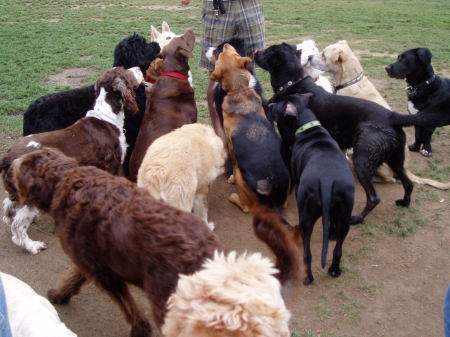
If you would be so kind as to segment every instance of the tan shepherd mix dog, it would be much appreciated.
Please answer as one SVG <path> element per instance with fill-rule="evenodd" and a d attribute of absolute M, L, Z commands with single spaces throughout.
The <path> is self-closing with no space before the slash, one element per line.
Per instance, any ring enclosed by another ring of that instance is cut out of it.
<path fill-rule="evenodd" d="M 333 76 L 335 84 L 334 85 L 336 93 L 340 95 L 350 96 L 369 100 L 379 104 L 392 111 L 389 105 L 369 79 L 364 74 L 362 66 L 346 40 L 341 40 L 324 48 L 320 54 L 312 57 L 311 61 L 311 65 L 320 70 L 330 72 Z M 446 184 L 430 179 L 419 177 L 412 173 L 409 167 L 409 149 L 405 150 L 405 171 L 408 177 L 414 182 L 418 184 L 426 184 L 439 189 L 449 189 Z M 377 175 L 387 182 L 396 182 L 392 172 L 384 163 L 377 171 Z"/>
<path fill-rule="evenodd" d="M 160 199 L 177 208 L 197 215 L 204 220 L 210 229 L 214 230 L 214 223 L 207 221 L 208 204 L 207 199 L 209 186 L 223 171 L 223 167 L 226 155 L 222 140 L 215 133 L 211 126 L 196 123 L 185 125 L 155 140 L 148 149 L 138 172 L 137 185 L 148 190 L 153 197 Z"/>
<path fill-rule="evenodd" d="M 254 90 L 249 90 L 250 75 L 247 69 L 251 64 L 251 59 L 247 57 L 241 57 L 230 44 L 225 44 L 223 50 L 215 64 L 215 69 L 210 78 L 215 81 L 221 82 L 224 90 L 228 92 L 223 101 L 224 129 L 228 152 L 231 158 L 233 166 L 233 174 L 228 181 L 230 183 L 235 183 L 237 192 L 230 195 L 229 200 L 240 208 L 245 213 L 250 212 L 254 204 L 258 204 L 258 197 L 246 182 L 238 166 L 237 160 L 234 152 L 232 138 L 233 133 L 242 120 L 244 115 L 256 112 L 265 118 L 262 102 L 259 96 L 255 94 Z"/>

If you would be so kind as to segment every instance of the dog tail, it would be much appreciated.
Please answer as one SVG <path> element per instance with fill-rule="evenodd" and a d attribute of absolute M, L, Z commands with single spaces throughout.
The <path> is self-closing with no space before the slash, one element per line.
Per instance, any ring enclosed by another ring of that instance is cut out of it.
<path fill-rule="evenodd" d="M 330 227 L 331 229 L 330 220 L 331 203 L 332 185 L 330 189 L 330 187 L 328 182 L 321 180 L 321 188 L 322 192 L 321 195 L 322 201 L 322 212 L 323 234 L 322 252 L 321 261 L 321 265 L 323 269 L 326 264 L 327 255 L 328 251 L 328 246 L 330 235 Z"/>
<path fill-rule="evenodd" d="M 300 245 L 296 243 L 296 239 L 287 227 L 288 225 L 277 213 L 265 206 L 258 205 L 253 208 L 253 226 L 255 234 L 259 239 L 267 244 L 276 257 L 276 267 L 279 271 L 278 278 L 283 285 L 290 281 L 298 281 L 303 271 L 303 262 L 300 251 Z M 296 238 L 299 240 L 299 236 Z"/>
<path fill-rule="evenodd" d="M 389 121 L 391 126 L 408 126 L 431 127 L 437 127 L 446 125 L 444 121 L 441 122 L 442 124 L 436 122 L 435 118 L 429 118 L 429 116 L 420 113 L 414 114 L 403 114 L 392 112 Z"/>
<path fill-rule="evenodd" d="M 411 172 L 411 170 L 407 169 L 405 171 L 409 179 L 414 182 L 418 184 L 428 185 L 441 190 L 446 190 L 450 189 L 450 181 L 445 183 L 435 180 L 427 178 L 423 178 L 418 176 Z"/>

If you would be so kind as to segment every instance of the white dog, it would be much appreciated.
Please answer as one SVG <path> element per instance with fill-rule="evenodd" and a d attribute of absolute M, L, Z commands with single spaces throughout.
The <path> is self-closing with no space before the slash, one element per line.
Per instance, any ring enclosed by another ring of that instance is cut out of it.
<path fill-rule="evenodd" d="M 175 207 L 188 212 L 192 211 L 204 220 L 212 231 L 215 223 L 208 222 L 207 217 L 208 206 L 207 199 L 210 184 L 224 171 L 223 167 L 226 157 L 225 149 L 222 141 L 210 126 L 198 123 L 184 125 L 177 129 L 156 139 L 148 148 L 138 172 L 137 185 L 148 190 L 153 197 L 160 199 Z"/>
<path fill-rule="evenodd" d="M 151 40 L 152 42 L 156 42 L 160 45 L 161 52 L 165 46 L 170 42 L 172 38 L 182 36 L 171 31 L 169 24 L 165 21 L 163 21 L 161 27 L 161 32 L 159 32 L 152 24 L 151 27 Z M 193 79 L 191 71 L 189 71 L 188 74 L 188 79 L 191 86 L 192 88 L 193 86 Z"/>
<path fill-rule="evenodd" d="M 77 335 L 67 328 L 65 324 L 60 319 L 57 312 L 50 302 L 45 298 L 39 295 L 28 285 L 22 281 L 8 274 L 0 272 L 1 281 L 2 281 L 6 299 L 7 310 L 11 332 L 13 337 L 76 337 Z"/>
<path fill-rule="evenodd" d="M 304 77 L 309 76 L 315 80 L 316 84 L 324 88 L 327 92 L 333 93 L 333 87 L 330 81 L 327 77 L 323 76 L 323 71 L 316 69 L 311 66 L 311 58 L 319 54 L 319 50 L 314 40 L 306 39 L 301 43 L 296 45 L 297 50 L 301 51 L 301 55 L 300 62 L 303 68 L 304 72 Z"/>
<path fill-rule="evenodd" d="M 290 314 L 286 307 L 282 297 L 280 283 L 274 275 L 278 272 L 269 259 L 265 258 L 259 253 L 249 255 L 245 253 L 239 256 L 233 251 L 226 256 L 222 253 L 216 252 L 212 260 L 207 260 L 201 270 L 191 275 L 180 275 L 176 292 L 168 299 L 168 310 L 162 330 L 164 336 L 169 337 L 268 337 L 290 337 L 288 325 Z"/>

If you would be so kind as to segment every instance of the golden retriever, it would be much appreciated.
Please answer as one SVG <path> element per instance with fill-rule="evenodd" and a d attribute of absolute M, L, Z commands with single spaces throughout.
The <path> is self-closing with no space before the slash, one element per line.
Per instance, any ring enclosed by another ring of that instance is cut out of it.
<path fill-rule="evenodd" d="M 185 125 L 155 140 L 148 149 L 138 172 L 137 185 L 148 190 L 153 197 L 160 199 L 175 207 L 188 212 L 192 211 L 204 220 L 211 230 L 215 229 L 213 223 L 208 223 L 207 216 L 207 197 L 209 186 L 222 171 L 226 155 L 223 143 L 210 126 L 197 123 Z"/>
<path fill-rule="evenodd" d="M 213 259 L 208 259 L 201 270 L 191 275 L 181 275 L 178 283 L 176 292 L 171 295 L 168 301 L 168 310 L 162 330 L 165 337 L 286 337 L 290 336 L 288 325 L 290 315 L 281 296 L 280 283 L 274 275 L 277 271 L 270 260 L 257 253 L 237 256 L 236 252 L 232 252 L 227 256 L 216 252 Z"/>

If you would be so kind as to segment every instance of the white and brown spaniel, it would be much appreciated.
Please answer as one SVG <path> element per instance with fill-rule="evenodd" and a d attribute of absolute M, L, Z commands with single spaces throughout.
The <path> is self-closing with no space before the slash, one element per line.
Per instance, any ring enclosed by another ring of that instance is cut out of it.
<path fill-rule="evenodd" d="M 125 155 L 127 146 L 124 133 L 124 109 L 135 113 L 139 111 L 136 103 L 134 90 L 141 83 L 143 75 L 138 67 L 127 69 L 120 67 L 116 67 L 107 71 L 95 84 L 96 100 L 93 110 L 88 111 L 86 116 L 67 128 L 59 130 L 30 135 L 19 139 L 7 152 L 0 162 L 0 170 L 8 196 L 3 202 L 4 210 L 4 221 L 11 226 L 13 242 L 34 255 L 47 247 L 43 242 L 31 240 L 27 234 L 27 229 L 38 212 L 37 208 L 21 203 L 17 200 L 16 188 L 12 179 L 11 162 L 25 153 L 44 147 L 50 147 L 58 149 L 67 155 L 76 159 L 80 165 L 92 165 L 98 167 L 114 174 L 118 174 Z"/>

